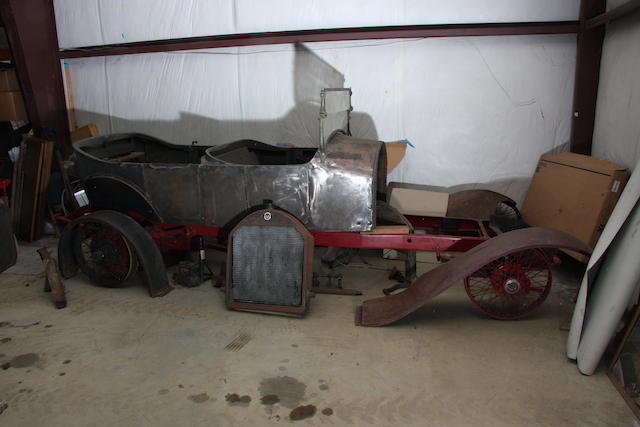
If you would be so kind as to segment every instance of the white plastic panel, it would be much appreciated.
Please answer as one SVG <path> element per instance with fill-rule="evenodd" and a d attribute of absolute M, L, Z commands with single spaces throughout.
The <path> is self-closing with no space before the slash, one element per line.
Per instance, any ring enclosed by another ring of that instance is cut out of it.
<path fill-rule="evenodd" d="M 351 128 L 355 136 L 389 141 L 408 139 L 416 148 L 409 147 L 404 161 L 393 172 L 389 180 L 448 187 L 455 186 L 490 188 L 521 201 L 540 154 L 556 149 L 568 141 L 575 60 L 575 36 L 569 35 L 415 39 L 311 43 L 303 47 L 277 45 L 67 60 L 72 70 L 78 124 L 96 123 L 101 133 L 140 131 L 176 143 L 220 144 L 247 137 L 274 144 L 317 145 L 319 97 L 321 87 L 349 87 L 353 89 Z M 345 2 L 330 0 L 320 2 L 281 0 L 268 2 L 207 0 L 54 0 L 60 44 L 64 47 L 217 34 L 319 28 L 471 22 L 497 22 L 577 19 L 579 0 L 456 0 L 448 2 L 407 0 L 395 2 L 376 0 Z"/>
<path fill-rule="evenodd" d="M 387 0 L 326 0 L 319 2 L 308 0 L 272 0 L 266 1 L 244 0 L 54 0 L 60 47 L 72 47 L 184 37 L 254 32 L 367 26 L 494 22 L 573 20 L 578 16 L 579 0 L 452 0 L 444 2 L 440 0 L 400 0 L 391 2 Z"/>
<path fill-rule="evenodd" d="M 636 14 L 608 25 L 604 43 L 601 64 L 592 152 L 596 156 L 633 169 L 640 158 L 640 15 Z"/>

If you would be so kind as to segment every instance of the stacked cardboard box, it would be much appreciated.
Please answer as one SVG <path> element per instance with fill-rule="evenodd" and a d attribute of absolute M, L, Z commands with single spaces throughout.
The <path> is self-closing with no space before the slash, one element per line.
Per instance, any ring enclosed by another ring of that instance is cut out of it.
<path fill-rule="evenodd" d="M 25 110 L 24 103 L 18 82 L 18 80 L 14 70 L 0 70 L 0 121 L 16 121 L 27 120 L 27 115 Z"/>

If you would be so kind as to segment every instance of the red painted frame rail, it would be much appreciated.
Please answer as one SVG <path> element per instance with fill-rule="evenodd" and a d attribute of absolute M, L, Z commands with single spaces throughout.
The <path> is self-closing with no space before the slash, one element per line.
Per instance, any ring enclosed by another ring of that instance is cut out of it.
<path fill-rule="evenodd" d="M 537 21 L 527 22 L 475 23 L 365 27 L 321 29 L 234 34 L 157 40 L 72 48 L 59 50 L 58 55 L 59 59 L 86 57 L 120 55 L 214 48 L 316 42 L 405 38 L 452 37 L 523 35 L 558 34 L 568 34 L 577 33 L 579 29 L 579 21 Z"/>

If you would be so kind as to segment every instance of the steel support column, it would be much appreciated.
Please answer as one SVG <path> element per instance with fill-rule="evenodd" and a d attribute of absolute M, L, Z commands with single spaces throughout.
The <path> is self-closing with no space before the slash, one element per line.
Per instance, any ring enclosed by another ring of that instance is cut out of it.
<path fill-rule="evenodd" d="M 640 10 L 640 0 L 630 0 L 625 3 L 610 10 L 595 17 L 588 20 L 587 23 L 587 28 L 590 29 L 602 25 L 606 25 L 614 21 L 625 17 L 631 15 L 631 14 Z"/>
<path fill-rule="evenodd" d="M 69 131 L 61 65 L 57 55 L 59 49 L 52 0 L 2 0 L 0 4 L 0 13 L 11 45 L 13 56 L 24 97 L 26 110 L 36 136 L 58 142 L 62 152 L 70 153 Z"/>
<path fill-rule="evenodd" d="M 578 34 L 573 105 L 573 113 L 571 131 L 570 148 L 572 152 L 589 155 L 591 154 L 592 140 L 594 127 L 601 55 L 605 32 L 604 26 L 599 26 L 591 29 L 587 27 L 587 20 L 604 13 L 606 5 L 606 0 L 582 0 L 580 11 L 580 29 Z"/>

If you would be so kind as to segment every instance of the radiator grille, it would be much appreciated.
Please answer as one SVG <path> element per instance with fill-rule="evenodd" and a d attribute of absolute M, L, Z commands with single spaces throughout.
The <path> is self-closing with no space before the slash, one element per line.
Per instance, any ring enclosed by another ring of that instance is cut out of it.
<path fill-rule="evenodd" d="M 242 226 L 234 232 L 232 247 L 232 269 L 233 297 L 234 301 L 291 306 L 301 305 L 304 261 L 304 239 L 295 228 L 282 226 Z"/>

